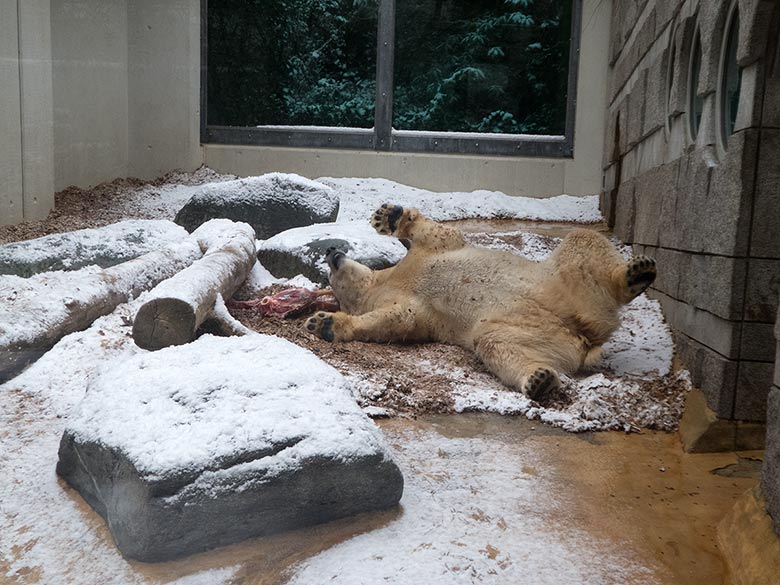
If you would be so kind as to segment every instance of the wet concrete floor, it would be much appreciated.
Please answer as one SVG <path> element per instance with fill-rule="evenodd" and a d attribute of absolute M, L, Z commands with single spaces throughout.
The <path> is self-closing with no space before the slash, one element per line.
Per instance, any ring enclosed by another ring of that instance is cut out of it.
<path fill-rule="evenodd" d="M 257 584 L 285 583 L 290 576 L 309 583 L 311 571 L 298 570 L 312 558 L 336 561 L 342 572 L 334 582 L 405 582 L 392 577 L 399 569 L 384 561 L 373 562 L 384 549 L 396 549 L 395 554 L 414 567 L 415 553 L 422 544 L 433 550 L 424 566 L 432 566 L 449 558 L 452 552 L 428 534 L 441 529 L 460 546 L 461 564 L 484 556 L 485 551 L 503 551 L 504 565 L 497 576 L 491 569 L 470 568 L 477 582 L 501 583 L 552 583 L 577 582 L 568 563 L 586 562 L 601 563 L 610 557 L 620 572 L 594 573 L 598 582 L 622 583 L 717 584 L 730 582 L 717 545 L 716 526 L 739 496 L 758 482 L 757 453 L 683 454 L 676 434 L 647 432 L 641 434 L 605 433 L 570 434 L 525 418 L 482 414 L 466 414 L 380 421 L 380 425 L 407 480 L 406 491 L 398 510 L 365 515 L 275 537 L 256 539 L 172 563 L 153 565 L 131 563 L 140 578 L 166 581 L 202 570 L 232 567 L 230 583 Z M 449 495 L 441 515 L 426 516 L 424 511 L 445 492 Z M 557 541 L 566 544 L 575 558 L 558 559 Z M 546 543 L 542 559 L 534 557 L 533 541 Z M 508 501 L 523 501 L 522 514 L 514 514 Z M 356 550 L 366 553 L 365 561 L 349 564 Z M 353 579 L 363 566 L 367 572 L 360 580 Z M 513 545 L 526 552 L 510 554 Z M 589 560 L 578 562 L 577 553 Z"/>

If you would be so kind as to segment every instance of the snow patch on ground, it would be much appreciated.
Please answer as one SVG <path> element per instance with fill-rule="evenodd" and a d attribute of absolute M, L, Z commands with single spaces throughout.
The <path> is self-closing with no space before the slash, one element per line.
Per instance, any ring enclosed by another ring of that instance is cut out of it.
<path fill-rule="evenodd" d="M 339 198 L 339 211 L 337 222 L 342 223 L 353 221 L 368 222 L 374 211 L 386 202 L 415 207 L 433 220 L 452 220 L 468 218 L 502 218 L 589 223 L 604 221 L 598 209 L 598 196 L 577 197 L 568 195 L 546 198 L 515 197 L 496 191 L 479 190 L 470 192 L 438 193 L 379 178 L 337 178 L 327 177 L 311 180 L 295 176 L 302 181 L 318 187 L 329 186 Z M 129 216 L 157 214 L 161 217 L 172 219 L 185 203 L 196 193 L 224 192 L 227 181 L 243 182 L 284 175 L 279 173 L 272 173 L 258 177 L 238 179 L 231 175 L 219 175 L 208 169 L 201 169 L 199 179 L 209 178 L 216 186 L 171 183 L 159 186 L 149 186 L 128 193 L 127 202 L 123 204 Z"/>
<path fill-rule="evenodd" d="M 438 221 L 472 218 L 501 219 L 525 219 L 529 220 L 592 223 L 603 221 L 603 215 L 598 211 L 598 196 L 575 197 L 568 195 L 546 198 L 534 198 L 510 196 L 501 192 L 481 190 L 470 192 L 455 192 L 439 193 L 416 188 L 385 179 L 371 178 L 338 178 L 326 177 L 317 180 L 333 187 L 341 202 L 338 221 L 368 221 L 371 214 L 384 203 L 388 203 L 417 208 L 423 215 Z"/>

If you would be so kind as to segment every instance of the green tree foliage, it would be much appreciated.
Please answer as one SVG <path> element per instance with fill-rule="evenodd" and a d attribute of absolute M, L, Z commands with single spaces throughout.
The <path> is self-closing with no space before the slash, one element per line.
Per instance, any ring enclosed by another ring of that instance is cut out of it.
<path fill-rule="evenodd" d="M 556 0 L 397 0 L 394 87 L 394 127 L 400 129 L 547 134 L 564 133 L 571 2 Z M 208 124 L 246 126 L 276 124 L 373 127 L 375 93 L 377 0 L 224 0 L 209 3 L 208 52 Z"/>
<path fill-rule="evenodd" d="M 542 134 L 563 134 L 565 119 L 571 2 L 556 0 L 431 0 L 424 2 L 397 0 L 394 127 L 401 129 Z"/>
<path fill-rule="evenodd" d="M 220 0 L 208 3 L 208 122 L 213 125 L 251 126 L 268 124 L 372 127 L 374 115 L 377 13 L 376 0 Z"/>

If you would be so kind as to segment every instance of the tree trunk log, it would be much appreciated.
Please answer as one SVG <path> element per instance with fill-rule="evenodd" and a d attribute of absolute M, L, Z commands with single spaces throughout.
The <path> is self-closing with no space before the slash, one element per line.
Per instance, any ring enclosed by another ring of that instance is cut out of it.
<path fill-rule="evenodd" d="M 55 345 L 65 335 L 85 329 L 97 318 L 110 313 L 120 304 L 126 302 L 175 274 L 202 256 L 202 252 L 197 242 L 190 238 L 107 269 L 89 267 L 77 271 L 43 273 L 27 278 L 7 275 L 0 277 L 0 364 L 0 384 L 8 380 Z"/>
<path fill-rule="evenodd" d="M 201 226 L 191 234 L 198 242 L 204 252 L 204 257 L 159 285 L 149 293 L 149 298 L 138 311 L 134 319 L 132 335 L 136 344 L 143 349 L 155 350 L 174 345 L 189 343 L 195 339 L 196 331 L 211 313 L 219 295 L 229 299 L 246 278 L 256 261 L 255 240 L 254 230 L 247 224 L 223 219 L 214 219 Z"/>

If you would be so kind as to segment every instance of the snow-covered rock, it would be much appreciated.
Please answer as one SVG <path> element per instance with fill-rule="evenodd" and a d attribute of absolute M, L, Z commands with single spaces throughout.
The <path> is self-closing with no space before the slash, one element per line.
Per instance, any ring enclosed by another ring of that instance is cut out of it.
<path fill-rule="evenodd" d="M 300 273 L 314 282 L 326 285 L 329 281 L 329 269 L 325 260 L 325 255 L 328 248 L 333 247 L 340 249 L 351 259 L 359 262 L 373 269 L 382 269 L 394 265 L 406 255 L 406 249 L 397 238 L 380 235 L 367 222 L 356 222 L 319 224 L 288 230 L 258 244 L 258 261 L 276 277 L 290 278 Z"/>
<path fill-rule="evenodd" d="M 106 520 L 118 546 L 124 555 L 144 561 L 161 561 L 258 536 L 314 524 L 362 512 L 395 506 L 403 492 L 403 477 L 391 458 L 378 430 L 356 405 L 346 378 L 311 353 L 285 340 L 261 334 L 229 339 L 204 335 L 193 343 L 135 355 L 107 366 L 92 384 L 66 426 L 61 442 L 57 470 Z"/>
<path fill-rule="evenodd" d="M 177 213 L 175 222 L 191 232 L 204 222 L 216 218 L 225 218 L 251 225 L 260 239 L 265 239 L 291 228 L 332 221 L 336 219 L 339 209 L 339 198 L 331 187 L 293 174 L 270 173 L 265 175 L 223 182 L 205 184 L 197 189 L 189 200 Z"/>
<path fill-rule="evenodd" d="M 59 271 L 40 273 L 27 278 L 10 275 L 0 275 L 0 384 L 11 378 L 29 363 L 36 360 L 67 334 L 85 329 L 97 318 L 112 312 L 120 303 L 124 303 L 175 274 L 202 256 L 200 248 L 195 238 L 187 238 L 110 268 L 102 269 L 94 265 L 70 272 Z"/>
<path fill-rule="evenodd" d="M 61 270 L 76 270 L 89 265 L 96 265 L 103 268 L 114 266 L 188 237 L 187 231 L 169 220 L 127 220 L 103 227 L 49 235 L 31 240 L 0 245 L 0 275 L 12 275 L 27 277 L 43 272 Z"/>

